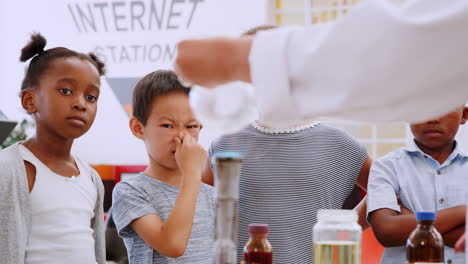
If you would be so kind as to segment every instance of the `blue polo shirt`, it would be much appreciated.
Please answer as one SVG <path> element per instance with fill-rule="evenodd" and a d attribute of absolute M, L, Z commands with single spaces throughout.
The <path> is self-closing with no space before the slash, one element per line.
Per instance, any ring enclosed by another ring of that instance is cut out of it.
<path fill-rule="evenodd" d="M 458 144 L 445 162 L 441 164 L 430 156 L 426 154 L 413 141 L 406 147 L 398 149 L 375 161 L 370 170 L 368 189 L 368 202 L 367 214 L 378 209 L 386 208 L 401 212 L 397 200 L 398 194 L 402 202 L 411 212 L 422 211 L 435 211 L 466 204 L 466 195 L 468 191 L 468 155 L 461 150 Z M 405 246 L 385 248 L 381 263 L 386 264 L 406 263 L 406 250 Z M 464 254 L 456 253 L 449 247 L 445 247 L 445 257 L 446 263 L 465 263 Z"/>

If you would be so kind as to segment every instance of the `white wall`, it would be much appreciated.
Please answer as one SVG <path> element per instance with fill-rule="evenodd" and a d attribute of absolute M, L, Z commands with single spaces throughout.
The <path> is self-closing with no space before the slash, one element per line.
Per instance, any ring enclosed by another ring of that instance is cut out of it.
<path fill-rule="evenodd" d="M 60 0 L 36 1 L 21 0 L 7 1 L 1 0 L 0 5 L 0 33 L 2 37 L 0 44 L 0 109 L 11 119 L 19 121 L 24 118 L 18 95 L 26 64 L 18 62 L 20 50 L 28 40 L 32 31 L 42 32 L 48 42 L 46 48 L 61 46 L 84 52 L 95 51 L 105 58 L 108 70 L 108 77 L 140 77 L 154 70 L 164 68 L 172 68 L 176 42 L 188 37 L 225 36 L 235 36 L 255 25 L 263 24 L 266 20 L 266 0 L 174 0 L 82 1 Z M 97 118 L 90 132 L 75 142 L 74 151 L 92 164 L 146 164 L 147 159 L 143 144 L 133 137 L 128 128 L 128 118 L 107 82 L 103 78 Z M 200 140 L 205 147 L 219 134 L 215 131 L 204 130 Z M 149 23 L 151 14 L 163 15 L 159 25 L 153 16 L 153 23 Z M 85 19 L 90 19 L 89 10 L 94 15 L 91 24 Z M 153 4 L 157 12 L 150 12 Z M 80 11 L 87 16 L 79 16 Z"/>

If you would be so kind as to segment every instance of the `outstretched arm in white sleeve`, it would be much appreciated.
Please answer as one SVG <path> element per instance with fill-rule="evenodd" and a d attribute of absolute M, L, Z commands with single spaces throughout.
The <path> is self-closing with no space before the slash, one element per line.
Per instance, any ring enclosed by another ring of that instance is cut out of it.
<path fill-rule="evenodd" d="M 235 80 L 251 81 L 256 88 L 260 111 L 282 120 L 293 118 L 299 120 L 326 116 L 371 121 L 420 121 L 443 114 L 464 103 L 468 97 L 468 53 L 464 51 L 468 45 L 468 2 L 461 0 L 442 1 L 438 0 L 416 0 L 402 6 L 396 6 L 384 0 L 371 0 L 363 2 L 342 19 L 334 23 L 304 27 L 287 27 L 257 34 L 256 38 L 188 40 L 180 43 L 176 66 L 179 73 L 185 80 L 207 86 L 211 86 Z M 281 109 L 290 109 L 282 116 Z"/>

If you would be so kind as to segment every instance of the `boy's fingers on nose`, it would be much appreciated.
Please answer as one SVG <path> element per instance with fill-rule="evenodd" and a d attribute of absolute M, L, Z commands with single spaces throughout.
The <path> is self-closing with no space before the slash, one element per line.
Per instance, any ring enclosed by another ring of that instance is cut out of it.
<path fill-rule="evenodd" d="M 187 143 L 191 143 L 192 142 L 191 139 L 190 135 L 188 133 L 184 133 L 183 140 L 183 141 Z"/>
<path fill-rule="evenodd" d="M 179 132 L 177 136 L 180 140 L 182 143 L 184 140 L 184 133 L 183 132 Z"/>
<path fill-rule="evenodd" d="M 196 143 L 196 140 L 194 136 L 193 138 L 193 136 L 189 134 L 191 142 L 192 143 Z"/>
<path fill-rule="evenodd" d="M 180 148 L 181 144 L 181 140 L 177 137 L 174 138 L 174 139 L 176 146 L 176 153 Z"/>

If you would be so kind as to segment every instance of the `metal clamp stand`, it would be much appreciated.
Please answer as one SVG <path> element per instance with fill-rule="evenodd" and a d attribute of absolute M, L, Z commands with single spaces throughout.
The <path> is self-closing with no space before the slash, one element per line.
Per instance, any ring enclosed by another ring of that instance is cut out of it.
<path fill-rule="evenodd" d="M 235 264 L 237 261 L 237 231 L 238 225 L 237 212 L 238 192 L 239 178 L 242 161 L 238 153 L 220 153 L 215 155 L 216 173 L 215 172 L 216 202 L 215 235 L 215 264 Z"/>

